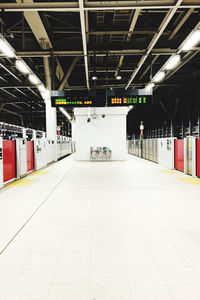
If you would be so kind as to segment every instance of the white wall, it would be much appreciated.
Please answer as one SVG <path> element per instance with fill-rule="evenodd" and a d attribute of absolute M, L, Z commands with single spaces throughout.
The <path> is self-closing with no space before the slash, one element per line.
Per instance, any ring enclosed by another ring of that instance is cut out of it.
<path fill-rule="evenodd" d="M 174 142 L 175 138 L 161 138 L 159 139 L 158 140 L 158 163 L 161 165 L 166 167 L 170 169 L 174 169 Z"/>
<path fill-rule="evenodd" d="M 90 160 L 90 147 L 109 147 L 112 151 L 112 160 L 127 160 L 126 133 L 126 116 L 128 111 L 126 107 L 103 107 L 101 108 L 91 108 L 91 122 L 89 123 L 87 122 L 88 114 L 88 108 L 75 108 L 74 112 L 76 119 L 72 126 L 72 140 L 76 142 L 76 160 Z M 106 118 L 102 118 L 102 114 L 104 114 Z M 95 111 L 96 119 L 93 118 Z"/>

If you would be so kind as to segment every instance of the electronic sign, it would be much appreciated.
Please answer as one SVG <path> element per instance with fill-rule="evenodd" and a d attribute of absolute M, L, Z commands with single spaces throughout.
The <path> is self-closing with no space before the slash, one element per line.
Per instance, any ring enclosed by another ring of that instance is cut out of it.
<path fill-rule="evenodd" d="M 121 106 L 138 105 L 136 106 L 142 105 L 146 105 L 151 104 L 152 100 L 152 96 L 150 95 L 133 95 L 129 96 L 109 96 L 107 100 L 107 105 L 110 106 Z"/>
<path fill-rule="evenodd" d="M 94 97 L 51 97 L 51 103 L 52 107 L 66 107 L 64 108 L 71 107 L 82 107 L 95 106 L 94 103 Z"/>
<path fill-rule="evenodd" d="M 78 107 L 87 107 L 91 106 L 95 107 L 112 106 L 112 107 L 117 106 L 129 106 L 131 105 L 136 106 L 140 106 L 147 105 L 152 103 L 152 95 L 148 93 L 145 89 L 137 89 L 129 91 L 121 90 L 116 91 L 114 90 L 99 90 L 93 91 L 95 90 L 85 91 L 78 90 L 70 91 L 51 91 L 51 103 L 52 107 L 66 107 L 64 108 L 71 107 L 73 108 Z"/>

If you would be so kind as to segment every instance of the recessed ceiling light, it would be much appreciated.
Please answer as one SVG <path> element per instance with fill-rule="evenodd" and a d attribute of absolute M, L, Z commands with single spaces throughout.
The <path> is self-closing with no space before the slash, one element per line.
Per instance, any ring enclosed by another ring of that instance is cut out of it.
<path fill-rule="evenodd" d="M 93 75 L 95 76 L 92 76 L 92 80 L 97 80 L 97 76 Z"/>

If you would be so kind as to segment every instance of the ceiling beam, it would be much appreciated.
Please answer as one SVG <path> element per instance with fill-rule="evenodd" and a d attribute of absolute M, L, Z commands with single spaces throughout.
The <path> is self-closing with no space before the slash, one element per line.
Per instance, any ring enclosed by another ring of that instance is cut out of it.
<path fill-rule="evenodd" d="M 156 33 L 157 32 L 155 29 L 149 30 L 151 29 L 145 30 L 141 29 L 131 31 L 129 30 L 115 30 L 93 31 L 89 31 L 89 29 L 87 29 L 87 16 L 86 18 L 86 35 L 87 39 L 88 39 L 90 35 L 111 35 L 109 34 L 116 35 L 132 34 L 143 35 L 151 35 Z M 54 34 L 73 34 L 81 35 L 81 32 L 79 31 L 55 30 L 50 31 Z M 20 34 L 22 34 L 22 30 L 18 30 L 20 29 L 16 30 L 9 30 L 9 33 Z M 24 33 L 27 34 L 32 34 L 32 31 L 28 30 L 25 30 Z M 169 35 L 170 33 L 169 31 L 165 31 L 164 33 L 163 31 L 163 35 Z M 86 11 L 87 14 L 86 15 L 89 13 Z"/>
<path fill-rule="evenodd" d="M 24 14 L 24 16 L 35 37 L 39 44 L 42 49 L 52 49 L 53 47 L 47 32 L 44 26 L 38 11 L 25 11 Z M 61 80 L 64 75 L 64 73 L 60 64 L 58 60 L 57 59 L 56 76 Z M 34 5 L 34 4 L 33 0 L 25 0 L 23 1 L 24 3 L 22 4 L 29 5 Z M 16 0 L 18 6 L 22 5 L 21 0 Z M 44 64 L 46 68 L 48 64 L 45 60 L 44 63 Z M 47 72 L 47 70 L 44 71 Z"/>
<path fill-rule="evenodd" d="M 129 29 L 129 31 L 133 32 L 134 29 L 139 16 L 140 10 L 141 9 L 136 9 L 133 15 L 133 16 Z M 116 72 L 115 71 L 115 76 L 117 76 L 119 71 L 124 59 L 124 55 L 122 55 L 119 60 L 119 61 Z M 132 36 L 132 33 L 128 33 L 128 34 L 125 41 L 126 43 L 129 42 Z"/>
<path fill-rule="evenodd" d="M 68 80 L 75 66 L 80 59 L 80 57 L 75 57 L 72 62 L 68 70 L 62 80 L 58 88 L 58 90 L 63 90 L 66 84 L 66 83 Z"/>
<path fill-rule="evenodd" d="M 178 0 L 176 4 L 173 8 L 169 10 L 161 24 L 159 28 L 157 33 L 154 36 L 147 48 L 147 51 L 145 55 L 143 55 L 139 62 L 137 67 L 133 72 L 126 86 L 126 90 L 128 88 L 139 71 L 154 47 L 162 34 L 173 17 L 176 12 L 176 11 L 180 6 L 183 0 Z"/>
<path fill-rule="evenodd" d="M 197 49 L 197 50 L 193 52 L 191 51 L 187 52 L 182 59 L 181 63 L 172 71 L 170 72 L 169 70 L 168 74 L 166 74 L 165 80 L 169 79 L 172 75 L 173 75 L 187 63 L 198 54 L 200 53 L 200 49 Z M 187 41 L 187 36 L 186 38 L 180 45 L 177 50 L 177 54 L 180 54 L 181 52 L 182 46 L 184 43 L 186 39 Z M 200 22 L 197 23 L 197 24 L 191 32 L 196 31 L 194 30 L 200 29 Z M 158 88 L 156 87 L 153 89 L 155 90 Z M 163 66 L 159 69 L 161 70 L 163 67 Z"/>
<path fill-rule="evenodd" d="M 18 81 L 18 82 L 22 83 L 22 80 L 19 79 L 17 75 L 16 75 L 11 71 L 10 71 L 8 67 L 4 66 L 1 62 L 0 64 L 0 68 L 1 67 L 8 73 Z"/>
<path fill-rule="evenodd" d="M 159 55 L 156 55 L 153 59 L 151 63 L 151 65 L 150 63 L 139 78 L 140 81 L 146 74 L 150 69 L 156 61 L 158 59 Z"/>
<path fill-rule="evenodd" d="M 194 11 L 194 8 L 190 8 L 180 22 L 176 27 L 169 37 L 169 38 L 167 39 L 172 40 L 174 37 L 178 32 L 190 16 Z"/>
<path fill-rule="evenodd" d="M 86 84 L 88 89 L 90 89 L 89 80 L 88 63 L 87 45 L 86 36 L 86 29 L 85 20 L 84 7 L 83 0 L 79 0 L 80 15 L 81 27 L 82 38 L 83 48 L 84 58 L 85 68 Z"/>
<path fill-rule="evenodd" d="M 96 1 L 94 2 L 90 1 L 85 3 L 83 10 L 95 11 L 100 10 L 116 10 L 139 9 L 169 9 L 174 8 L 175 4 L 174 0 L 168 0 L 140 1 L 134 0 L 136 1 Z M 80 7 L 78 6 L 78 2 L 68 2 L 42 2 L 32 3 L 34 2 L 29 3 L 25 2 L 26 3 L 0 3 L 0 10 L 8 11 L 12 12 L 13 11 L 44 11 L 78 12 L 80 11 Z M 181 7 L 186 8 L 200 8 L 199 0 L 184 0 Z"/>
<path fill-rule="evenodd" d="M 50 57 L 53 55 L 60 57 L 58 56 L 84 56 L 84 52 L 82 51 L 75 51 L 77 50 L 71 51 L 66 50 L 60 51 L 41 50 L 43 51 L 20 51 L 16 52 L 16 55 L 20 57 Z M 109 51 L 103 50 L 96 50 L 95 53 L 96 56 L 104 56 L 109 55 L 107 56 L 114 55 L 142 55 L 146 53 L 146 49 L 127 49 L 123 50 L 119 49 L 114 49 L 112 50 L 107 50 Z M 170 55 L 177 52 L 177 49 L 163 48 L 153 48 L 151 52 L 152 55 Z M 88 56 L 94 56 L 94 51 L 89 51 L 87 52 Z M 1 57 L 5 57 L 2 53 Z M 199 49 L 196 46 L 195 49 Z"/>

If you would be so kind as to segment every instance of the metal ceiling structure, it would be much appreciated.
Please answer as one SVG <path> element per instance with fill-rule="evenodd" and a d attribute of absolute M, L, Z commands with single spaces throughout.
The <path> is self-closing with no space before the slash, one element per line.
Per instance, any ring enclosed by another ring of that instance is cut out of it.
<path fill-rule="evenodd" d="M 17 56 L 22 58 L 49 90 L 52 86 L 52 80 L 55 89 L 97 89 L 114 88 L 131 89 L 137 87 L 145 87 L 154 75 L 161 69 L 171 55 L 179 53 L 182 44 L 192 30 L 200 28 L 200 0 L 157 0 L 151 1 L 147 0 L 129 1 L 93 1 L 87 0 L 67 1 L 13 0 L 0 3 L 0 11 L 1 33 L 15 50 Z M 20 125 L 25 124 L 29 127 L 35 127 L 39 129 L 44 129 L 45 119 L 45 105 L 36 86 L 30 84 L 26 75 L 21 74 L 15 67 L 13 60 L 0 53 L 0 117 L 2 121 L 14 122 Z M 168 72 L 165 80 L 155 86 L 155 101 L 170 88 L 171 96 L 177 88 L 198 85 L 200 78 L 199 64 L 200 58 L 200 47 L 195 47 L 183 55 L 181 62 L 175 70 Z M 59 112 L 59 122 L 64 121 L 62 116 Z M 91 80 L 95 73 L 98 80 Z M 121 80 L 117 80 L 117 75 L 121 75 Z"/>

